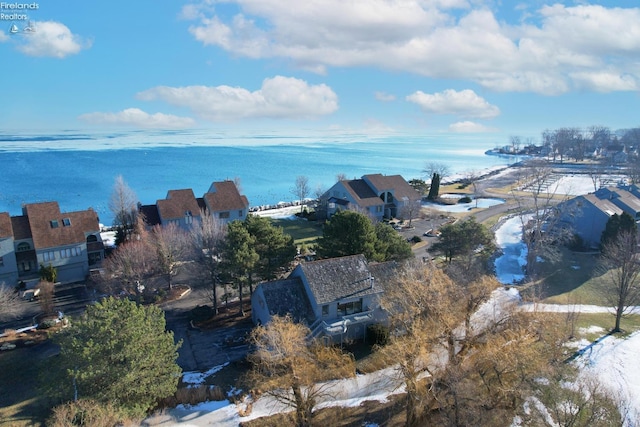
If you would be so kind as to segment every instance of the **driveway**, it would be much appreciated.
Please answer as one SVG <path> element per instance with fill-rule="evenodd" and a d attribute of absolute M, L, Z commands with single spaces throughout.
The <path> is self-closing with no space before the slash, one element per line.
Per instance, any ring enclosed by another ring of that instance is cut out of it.
<path fill-rule="evenodd" d="M 221 327 L 213 329 L 199 329 L 191 326 L 189 316 L 191 310 L 199 305 L 211 305 L 206 289 L 199 288 L 193 290 L 181 299 L 162 304 L 161 308 L 165 311 L 167 325 L 167 329 L 172 330 L 176 341 L 183 340 L 182 345 L 178 352 L 179 354 L 178 363 L 184 371 L 206 371 L 213 367 L 242 359 L 247 355 L 249 347 L 244 340 L 253 327 L 250 317 L 241 320 L 233 327 Z"/>

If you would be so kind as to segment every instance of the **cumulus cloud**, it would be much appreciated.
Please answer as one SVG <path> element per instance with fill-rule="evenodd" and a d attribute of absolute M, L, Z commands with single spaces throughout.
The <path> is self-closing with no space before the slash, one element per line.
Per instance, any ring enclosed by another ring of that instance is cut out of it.
<path fill-rule="evenodd" d="M 476 118 L 489 119 L 497 117 L 500 113 L 499 107 L 491 104 L 470 89 L 459 91 L 448 89 L 442 92 L 431 94 L 418 91 L 406 97 L 407 101 L 414 103 L 420 106 L 423 111 L 433 114 L 446 114 L 455 115 L 466 118 Z"/>
<path fill-rule="evenodd" d="M 9 40 L 9 36 L 6 34 L 1 30 L 0 31 L 0 43 L 4 42 Z"/>
<path fill-rule="evenodd" d="M 481 124 L 470 121 L 462 121 L 454 123 L 449 126 L 449 131 L 456 133 L 480 133 L 495 132 L 496 130 Z"/>
<path fill-rule="evenodd" d="M 389 0 L 300 2 L 293 9 L 289 0 L 231 0 L 240 12 L 232 16 L 221 16 L 214 9 L 189 5 L 181 14 L 194 20 L 189 32 L 203 44 L 220 47 L 237 55 L 255 58 L 284 58 L 293 61 L 297 67 L 320 73 L 326 72 L 328 67 L 376 66 L 381 68 L 411 72 L 428 77 L 471 80 L 491 89 L 501 91 L 527 91 L 550 95 L 587 88 L 604 92 L 619 90 L 638 90 L 640 86 L 640 70 L 636 58 L 640 56 L 640 8 L 626 8 L 586 5 L 566 6 L 561 4 L 523 9 L 506 1 L 504 6 L 521 13 L 516 22 L 498 21 L 494 13 L 480 2 L 459 0 L 424 1 L 420 0 Z M 600 78 L 603 69 L 609 74 L 610 78 Z"/>
<path fill-rule="evenodd" d="M 60 22 L 52 21 L 45 21 L 39 22 L 34 22 L 35 31 L 21 37 L 18 46 L 18 50 L 29 56 L 63 58 L 67 56 L 79 53 L 82 49 L 86 49 L 91 46 L 91 42 L 80 37 L 72 33 L 69 28 Z"/>
<path fill-rule="evenodd" d="M 191 127 L 196 123 L 193 119 L 186 117 L 182 117 L 160 113 L 151 114 L 136 108 L 129 108 L 122 111 L 114 113 L 97 112 L 89 113 L 79 116 L 80 120 L 93 124 L 105 125 L 128 126 L 137 128 L 158 129 L 178 129 Z"/>
<path fill-rule="evenodd" d="M 392 94 L 390 94 L 383 92 L 377 91 L 379 92 L 375 92 L 375 98 L 380 101 L 385 102 L 390 102 L 395 100 L 396 96 Z"/>
<path fill-rule="evenodd" d="M 324 84 L 310 85 L 304 80 L 280 76 L 264 79 L 261 89 L 252 92 L 245 88 L 222 85 L 214 87 L 208 86 L 196 86 L 176 87 L 160 86 L 152 88 L 137 94 L 138 98 L 146 101 L 161 100 L 175 106 L 186 107 L 199 116 L 212 121 L 228 121 L 252 118 L 285 118 L 290 119 L 311 118 L 334 113 L 338 108 L 338 97 L 329 86 Z"/>

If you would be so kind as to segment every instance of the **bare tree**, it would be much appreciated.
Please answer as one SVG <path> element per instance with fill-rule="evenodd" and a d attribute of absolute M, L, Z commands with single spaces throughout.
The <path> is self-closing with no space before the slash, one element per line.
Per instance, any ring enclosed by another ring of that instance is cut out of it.
<path fill-rule="evenodd" d="M 303 210 L 304 200 L 310 193 L 309 180 L 307 176 L 300 175 L 296 177 L 295 185 L 291 188 L 290 192 L 299 200 L 301 207 L 301 213 Z"/>
<path fill-rule="evenodd" d="M 195 264 L 199 266 L 200 270 L 204 275 L 210 286 L 210 298 L 213 305 L 214 313 L 218 315 L 218 302 L 217 287 L 220 283 L 220 254 L 224 240 L 226 229 L 225 225 L 207 210 L 201 211 L 201 220 L 190 229 L 190 235 Z"/>
<path fill-rule="evenodd" d="M 234 184 L 236 187 L 238 191 L 238 192 L 242 193 L 242 187 L 241 178 L 236 176 L 233 180 Z"/>
<path fill-rule="evenodd" d="M 511 146 L 511 152 L 515 154 L 519 152 L 522 144 L 522 138 L 519 136 L 514 135 L 509 137 L 509 141 Z"/>
<path fill-rule="evenodd" d="M 615 309 L 615 325 L 611 332 L 615 333 L 620 332 L 620 323 L 622 318 L 629 310 L 631 306 L 640 304 L 640 261 L 637 255 L 637 236 L 635 231 L 623 231 L 612 241 L 604 245 L 601 256 L 602 266 L 605 270 L 606 290 L 605 298 Z"/>
<path fill-rule="evenodd" d="M 248 357 L 253 366 L 246 379 L 254 389 L 263 390 L 280 402 L 294 408 L 296 413 L 296 425 L 302 427 L 311 425 L 314 410 L 320 398 L 327 395 L 327 385 L 319 381 L 352 376 L 355 374 L 355 366 L 352 359 L 334 347 L 326 347 L 321 345 L 309 344 L 307 338 L 311 332 L 307 326 L 293 322 L 291 318 L 274 316 L 266 326 L 258 326 L 251 332 L 250 341 L 256 350 Z"/>
<path fill-rule="evenodd" d="M 7 286 L 3 283 L 0 283 L 0 322 L 7 321 L 17 317 L 20 311 L 19 302 L 19 294 L 16 290 L 11 288 Z"/>
<path fill-rule="evenodd" d="M 437 162 L 427 162 L 423 168 L 422 172 L 427 179 L 431 179 L 435 173 L 439 176 L 441 181 L 450 174 L 449 166 L 443 163 Z"/>
<path fill-rule="evenodd" d="M 336 178 L 335 176 L 337 182 L 348 180 L 346 173 L 340 173 L 336 174 Z"/>
<path fill-rule="evenodd" d="M 589 166 L 588 170 L 588 174 L 591 180 L 594 187 L 594 192 L 603 186 L 603 177 L 607 175 L 606 169 L 601 164 L 597 163 Z"/>
<path fill-rule="evenodd" d="M 155 226 L 150 237 L 150 243 L 155 251 L 155 261 L 160 274 L 165 275 L 170 290 L 172 287 L 173 279 L 179 272 L 180 267 L 185 260 L 190 248 L 187 233 L 176 224 L 171 223 L 165 226 Z"/>
<path fill-rule="evenodd" d="M 475 170 L 467 170 L 464 175 L 464 179 L 465 183 L 472 186 L 473 191 L 473 195 L 475 202 L 475 206 L 477 209 L 478 202 L 477 185 L 481 175 L 479 171 Z"/>
<path fill-rule="evenodd" d="M 453 282 L 438 269 L 432 266 L 416 263 L 401 272 L 396 283 L 386 289 L 380 305 L 389 313 L 391 343 L 379 350 L 387 360 L 397 365 L 406 390 L 406 425 L 483 425 L 477 417 L 490 416 L 491 411 L 514 411 L 529 394 L 528 385 L 535 378 L 543 374 L 552 347 L 545 337 L 545 329 L 534 314 L 517 312 L 515 303 L 492 304 L 492 309 L 478 314 L 479 309 L 489 303 L 493 291 L 498 285 L 494 278 L 484 277 L 470 284 L 463 285 Z"/>
<path fill-rule="evenodd" d="M 138 201 L 136 194 L 126 183 L 122 175 L 118 175 L 115 179 L 113 190 L 108 203 L 108 206 L 114 218 L 113 223 L 117 226 L 120 233 L 119 244 L 128 237 L 136 222 L 137 205 Z"/>
<path fill-rule="evenodd" d="M 422 207 L 421 200 L 419 199 L 415 200 L 411 200 L 405 197 L 403 201 L 403 205 L 400 211 L 399 217 L 404 220 L 409 220 L 408 225 L 410 228 L 412 224 L 412 220 L 419 217 Z"/>
<path fill-rule="evenodd" d="M 104 267 L 107 272 L 107 278 L 104 283 L 107 287 L 110 294 L 121 289 L 134 293 L 138 304 L 142 303 L 141 293 L 145 286 L 146 281 L 152 276 L 154 271 L 153 252 L 145 240 L 131 240 L 119 246 L 105 261 Z"/>
<path fill-rule="evenodd" d="M 553 171 L 548 162 L 539 158 L 526 163 L 521 169 L 520 186 L 512 191 L 512 196 L 518 205 L 523 228 L 523 240 L 527 247 L 527 274 L 533 281 L 537 273 L 536 265 L 540 257 L 552 262 L 558 261 L 560 255 L 561 243 L 566 242 L 573 237 L 570 229 L 561 225 L 561 218 L 566 212 L 559 211 L 556 207 L 562 201 L 567 200 L 568 196 L 557 195 L 557 187 L 550 182 Z"/>
<path fill-rule="evenodd" d="M 43 315 L 49 315 L 55 312 L 54 298 L 55 292 L 55 285 L 53 282 L 42 280 L 38 283 L 37 288 L 39 289 L 38 300 Z"/>
<path fill-rule="evenodd" d="M 316 199 L 320 199 L 324 194 L 326 191 L 323 185 L 324 184 L 318 183 L 315 188 L 314 193 L 314 197 L 315 195 Z"/>

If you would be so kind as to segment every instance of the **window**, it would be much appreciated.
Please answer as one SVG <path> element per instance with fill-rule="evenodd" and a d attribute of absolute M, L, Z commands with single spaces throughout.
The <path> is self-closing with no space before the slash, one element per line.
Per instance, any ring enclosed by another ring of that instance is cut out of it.
<path fill-rule="evenodd" d="M 339 316 L 343 316 L 357 313 L 362 312 L 362 298 L 360 300 L 342 304 L 338 303 L 337 307 Z"/>
<path fill-rule="evenodd" d="M 322 316 L 328 316 L 329 314 L 329 305 L 323 305 L 322 308 Z"/>
<path fill-rule="evenodd" d="M 64 226 L 67 227 L 67 226 L 71 226 L 71 223 L 70 218 L 64 218 L 62 221 Z"/>
<path fill-rule="evenodd" d="M 30 261 L 26 261 L 19 264 L 19 270 L 22 272 L 26 272 L 31 270 L 31 263 Z"/>
<path fill-rule="evenodd" d="M 383 207 L 381 206 L 377 206 L 376 208 L 376 212 L 378 212 L 378 213 L 382 212 Z"/>
<path fill-rule="evenodd" d="M 21 242 L 23 243 L 18 244 L 16 250 L 18 252 L 23 252 L 31 250 L 30 244 L 26 242 Z"/>
<path fill-rule="evenodd" d="M 192 224 L 193 222 L 193 216 L 191 211 L 186 211 L 185 214 L 185 223 L 188 224 Z"/>
<path fill-rule="evenodd" d="M 3 257 L 0 257 L 0 267 L 4 266 L 4 264 Z"/>
<path fill-rule="evenodd" d="M 59 226 L 58 221 L 56 220 L 51 220 L 50 222 L 51 228 L 58 228 Z"/>
<path fill-rule="evenodd" d="M 51 261 L 55 260 L 55 252 L 51 251 L 47 251 L 49 252 L 43 252 L 42 255 L 44 261 Z M 62 254 L 62 251 L 61 252 Z"/>
<path fill-rule="evenodd" d="M 87 243 L 96 242 L 98 241 L 97 236 L 92 234 L 87 236 L 86 241 Z"/>
<path fill-rule="evenodd" d="M 230 212 L 226 211 L 228 212 L 220 212 L 219 214 L 219 218 L 222 219 L 228 219 L 230 216 Z"/>
<path fill-rule="evenodd" d="M 241 217 L 244 215 L 244 211 L 243 210 L 239 210 L 238 212 L 238 216 Z"/>

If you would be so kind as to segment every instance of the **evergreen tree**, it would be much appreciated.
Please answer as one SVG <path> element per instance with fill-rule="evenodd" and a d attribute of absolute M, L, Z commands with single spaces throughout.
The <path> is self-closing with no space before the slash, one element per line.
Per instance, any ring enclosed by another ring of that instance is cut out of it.
<path fill-rule="evenodd" d="M 317 253 L 320 258 L 329 258 L 360 254 L 364 254 L 367 260 L 376 260 L 376 231 L 374 226 L 368 217 L 358 212 L 346 210 L 342 210 L 334 214 L 331 218 L 325 225 L 323 231 L 323 235 L 318 241 Z"/>
<path fill-rule="evenodd" d="M 441 178 L 439 174 L 434 172 L 433 177 L 432 175 L 431 183 L 429 191 L 427 198 L 430 200 L 434 200 L 438 197 L 439 193 L 439 189 L 440 183 Z"/>
<path fill-rule="evenodd" d="M 376 261 L 388 261 L 393 260 L 398 261 L 411 258 L 413 255 L 410 244 L 397 232 L 392 227 L 384 223 L 380 222 L 375 225 L 376 239 L 375 247 L 376 255 Z"/>
<path fill-rule="evenodd" d="M 620 234 L 627 232 L 637 232 L 637 226 L 632 216 L 625 212 L 624 211 L 621 215 L 615 214 L 610 217 L 605 226 L 605 229 L 602 234 L 601 239 L 601 244 L 603 247 L 617 239 Z"/>
<path fill-rule="evenodd" d="M 157 306 L 139 306 L 134 302 L 124 299 L 108 298 L 97 304 L 88 306 L 85 316 L 78 322 L 55 337 L 61 349 L 55 364 L 64 379 L 55 382 L 55 387 L 65 400 L 94 399 L 100 402 L 113 404 L 123 409 L 131 416 L 144 416 L 159 400 L 175 393 L 182 369 L 176 364 L 180 343 L 175 344 L 172 332 L 166 330 L 164 314 Z M 50 382 L 50 371 L 47 378 Z"/>
<path fill-rule="evenodd" d="M 254 249 L 258 255 L 258 260 L 254 266 L 254 270 L 258 277 L 264 280 L 274 280 L 279 269 L 288 265 L 292 262 L 296 254 L 296 248 L 293 238 L 289 235 L 284 233 L 283 228 L 274 226 L 269 218 L 261 217 L 253 215 L 249 215 L 244 222 L 245 227 L 255 241 Z"/>
<path fill-rule="evenodd" d="M 251 284 L 251 273 L 259 259 L 259 256 L 255 249 L 255 238 L 251 236 L 242 221 L 232 221 L 228 226 L 221 253 L 222 257 L 221 267 L 224 272 L 233 280 L 239 291 L 240 307 L 240 313 L 244 316 L 243 303 L 243 286 L 245 282 Z"/>

